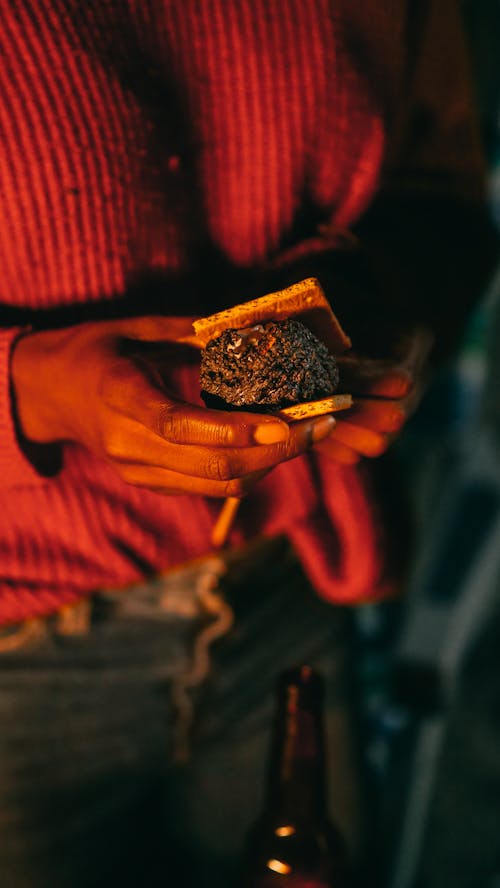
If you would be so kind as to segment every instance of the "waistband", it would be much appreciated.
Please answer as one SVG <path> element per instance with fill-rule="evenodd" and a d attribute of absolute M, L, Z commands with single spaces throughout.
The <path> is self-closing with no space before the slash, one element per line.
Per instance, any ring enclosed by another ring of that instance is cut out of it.
<path fill-rule="evenodd" d="M 257 539 L 239 548 L 233 548 L 193 560 L 151 577 L 122 587 L 100 589 L 72 603 L 61 606 L 56 612 L 46 616 L 28 618 L 21 623 L 0 627 L 0 653 L 16 650 L 38 644 L 48 633 L 63 636 L 85 635 L 90 631 L 94 620 L 114 616 L 126 619 L 169 619 L 192 620 L 207 614 L 216 617 L 221 608 L 216 602 L 216 597 L 222 601 L 221 581 L 225 578 L 234 585 L 239 575 L 249 569 L 265 568 L 266 563 L 291 551 L 288 541 L 282 536 Z"/>

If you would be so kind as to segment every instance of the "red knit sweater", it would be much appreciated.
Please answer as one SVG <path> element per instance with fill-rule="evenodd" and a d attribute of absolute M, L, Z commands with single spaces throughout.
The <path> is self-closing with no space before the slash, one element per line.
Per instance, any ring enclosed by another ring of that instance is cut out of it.
<path fill-rule="evenodd" d="M 104 3 L 99 0 L 0 0 L 1 21 L 0 182 L 0 302 L 5 321 L 0 332 L 0 622 L 7 622 L 50 611 L 95 589 L 121 585 L 209 551 L 209 534 L 220 504 L 197 497 L 161 496 L 125 484 L 110 467 L 78 446 L 65 445 L 63 468 L 46 479 L 23 454 L 16 439 L 9 393 L 9 348 L 25 322 L 51 324 L 51 311 L 84 303 L 91 318 L 94 305 L 135 299 L 138 314 L 150 280 L 164 278 L 161 308 L 168 314 L 217 308 L 217 281 L 212 277 L 207 288 L 186 289 L 186 303 L 180 306 L 172 282 L 191 279 L 208 254 L 218 258 L 211 267 L 239 270 L 283 266 L 295 256 L 329 248 L 329 238 L 303 220 L 314 219 L 330 231 L 355 223 L 374 196 L 385 152 L 384 121 L 396 121 L 399 85 L 406 69 L 404 35 L 408 22 L 405 2 L 350 0 L 120 0 Z M 243 504 L 232 542 L 260 533 L 288 532 L 319 592 L 332 600 L 353 602 L 379 593 L 382 568 L 375 521 L 358 470 L 303 457 L 274 470 Z M 195 368 L 179 367 L 175 373 L 179 389 L 196 399 Z M 421 165 L 439 166 L 431 147 Z"/>

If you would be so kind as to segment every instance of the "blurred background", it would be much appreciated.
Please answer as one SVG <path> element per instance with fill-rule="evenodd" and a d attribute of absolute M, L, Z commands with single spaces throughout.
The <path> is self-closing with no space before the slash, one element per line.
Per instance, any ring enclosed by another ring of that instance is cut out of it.
<path fill-rule="evenodd" d="M 500 275 L 499 270 L 473 315 L 456 359 L 442 368 L 391 457 L 393 478 L 404 487 L 411 524 L 412 546 L 405 601 L 360 609 L 355 615 L 359 640 L 358 679 L 364 703 L 364 723 L 369 771 L 381 806 L 376 818 L 382 825 L 376 840 L 383 888 L 500 888 Z M 489 198 L 494 219 L 500 232 L 500 0 L 467 0 L 461 4 L 470 45 L 478 114 L 488 167 Z"/>

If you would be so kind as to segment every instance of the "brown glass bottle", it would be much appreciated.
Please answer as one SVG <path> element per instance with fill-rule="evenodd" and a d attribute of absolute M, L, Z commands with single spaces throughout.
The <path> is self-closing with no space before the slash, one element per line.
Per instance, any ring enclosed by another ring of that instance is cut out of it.
<path fill-rule="evenodd" d="M 309 666 L 301 666 L 284 674 L 278 686 L 267 795 L 264 812 L 250 832 L 243 884 L 248 888 L 347 888 L 344 846 L 339 833 L 328 818 L 326 806 L 325 741 L 323 721 L 323 706 L 324 686 L 321 676 Z"/>

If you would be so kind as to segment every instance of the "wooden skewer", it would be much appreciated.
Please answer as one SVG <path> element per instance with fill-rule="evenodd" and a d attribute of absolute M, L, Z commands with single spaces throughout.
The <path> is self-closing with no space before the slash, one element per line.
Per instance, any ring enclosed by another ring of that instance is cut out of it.
<path fill-rule="evenodd" d="M 227 497 L 219 514 L 212 531 L 211 538 L 211 543 L 214 549 L 220 549 L 225 546 L 239 507 L 241 499 L 237 497 Z"/>
<path fill-rule="evenodd" d="M 193 701 L 190 694 L 190 688 L 198 686 L 208 673 L 210 666 L 210 647 L 213 641 L 223 635 L 231 628 L 234 618 L 232 609 L 219 592 L 217 586 L 217 575 L 209 573 L 201 577 L 201 585 L 197 590 L 198 600 L 214 618 L 195 638 L 193 648 L 193 659 L 190 671 L 182 671 L 172 683 L 171 695 L 176 717 L 174 721 L 173 742 L 173 755 L 178 763 L 189 760 L 190 733 L 194 715 Z M 214 550 L 220 550 L 225 546 L 241 500 L 237 497 L 227 497 L 224 502 L 211 533 L 211 545 Z M 219 564 L 224 565 L 223 559 L 218 558 Z"/>

